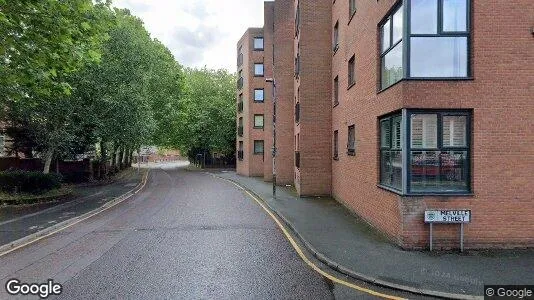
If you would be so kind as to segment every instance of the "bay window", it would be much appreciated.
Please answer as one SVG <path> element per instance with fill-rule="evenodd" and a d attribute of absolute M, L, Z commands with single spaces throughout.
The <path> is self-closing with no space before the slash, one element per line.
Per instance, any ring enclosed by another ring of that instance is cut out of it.
<path fill-rule="evenodd" d="M 461 79 L 470 77 L 469 57 L 470 41 L 470 21 L 469 16 L 470 0 L 404 0 L 379 24 L 381 68 L 381 89 L 385 89 L 404 78 L 413 79 Z"/>
<path fill-rule="evenodd" d="M 380 185 L 403 194 L 413 195 L 422 194 L 463 194 L 470 193 L 470 133 L 471 115 L 469 111 L 419 110 L 406 110 L 401 114 L 380 118 Z"/>

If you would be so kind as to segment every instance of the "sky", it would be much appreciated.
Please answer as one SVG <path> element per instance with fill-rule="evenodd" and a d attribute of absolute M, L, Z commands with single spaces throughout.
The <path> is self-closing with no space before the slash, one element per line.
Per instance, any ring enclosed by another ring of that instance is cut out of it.
<path fill-rule="evenodd" d="M 170 49 L 179 63 L 187 67 L 205 67 L 216 69 L 224 68 L 231 72 L 236 72 L 236 44 L 248 27 L 263 27 L 263 0 L 164 0 L 113 0 L 113 6 L 121 8 L 127 8 L 135 15 L 141 18 L 153 38 L 157 38 Z"/>

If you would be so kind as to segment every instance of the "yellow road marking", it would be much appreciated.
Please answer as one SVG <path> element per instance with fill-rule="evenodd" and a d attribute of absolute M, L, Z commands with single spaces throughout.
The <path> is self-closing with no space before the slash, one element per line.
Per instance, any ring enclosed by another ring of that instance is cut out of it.
<path fill-rule="evenodd" d="M 134 192 L 135 188 L 129 191 L 125 194 L 133 192 L 133 194 L 107 207 L 102 210 L 95 212 L 71 224 L 65 226 L 28 242 L 13 248 L 4 252 L 0 254 L 0 257 L 4 256 L 12 252 L 27 246 L 38 241 L 53 235 L 75 225 L 90 218 L 107 210 L 123 202 L 131 197 L 135 195 L 142 189 L 143 189 L 147 182 L 149 171 L 147 171 L 143 179 L 142 186 Z"/>
<path fill-rule="evenodd" d="M 255 200 L 260 207 L 271 217 L 282 231 L 290 243 L 301 258 L 309 267 L 323 276 L 334 282 L 365 293 L 382 298 L 386 299 L 399 300 L 405 300 L 405 298 L 385 294 L 369 289 L 359 286 L 338 278 L 322 270 L 309 260 L 304 253 L 297 243 L 292 237 L 286 228 L 274 213 L 263 204 L 261 200 L 244 188 L 238 184 L 230 180 L 220 177 L 213 175 L 216 177 L 224 180 L 233 184 L 250 196 L 251 198 Z"/>

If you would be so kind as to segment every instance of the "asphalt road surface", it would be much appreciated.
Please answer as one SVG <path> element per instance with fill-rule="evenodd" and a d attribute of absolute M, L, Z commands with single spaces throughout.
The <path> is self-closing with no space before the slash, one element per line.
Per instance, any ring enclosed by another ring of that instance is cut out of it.
<path fill-rule="evenodd" d="M 183 168 L 158 168 L 151 171 L 147 185 L 141 193 L 106 211 L 52 236 L 0 257 L 0 275 L 2 286 L 12 277 L 28 283 L 43 282 L 52 279 L 63 286 L 63 294 L 48 299 L 335 299 L 359 299 L 372 297 L 332 283 L 310 268 L 302 261 L 275 224 L 257 204 L 233 185 L 202 172 L 189 171 Z M 11 298 L 2 287 L 0 299 Z"/>

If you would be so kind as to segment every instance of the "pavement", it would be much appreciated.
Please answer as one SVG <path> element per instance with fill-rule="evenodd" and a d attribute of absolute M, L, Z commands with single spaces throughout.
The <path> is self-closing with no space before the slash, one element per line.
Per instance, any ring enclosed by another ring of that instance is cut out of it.
<path fill-rule="evenodd" d="M 57 203 L 48 203 L 41 205 L 28 205 L 20 207 L 4 207 L 0 208 L 0 246 L 5 245 L 58 224 L 69 219 L 77 217 L 100 207 L 109 201 L 131 190 L 140 183 L 142 174 L 138 174 L 135 169 L 129 169 L 120 174 L 116 181 L 110 184 L 95 186 L 79 186 L 74 188 L 74 192 L 67 199 Z"/>
<path fill-rule="evenodd" d="M 235 182 L 257 195 L 293 229 L 296 234 L 313 254 L 320 260 L 344 273 L 363 280 L 398 288 L 409 289 L 428 294 L 462 298 L 462 295 L 479 297 L 484 294 L 484 285 L 498 284 L 523 285 L 534 284 L 534 250 L 482 251 L 468 251 L 464 253 L 416 251 L 406 251 L 394 245 L 367 224 L 353 215 L 349 210 L 331 198 L 299 198 L 291 187 L 278 187 L 276 200 L 272 196 L 272 185 L 259 178 L 243 177 L 232 171 L 210 171 L 215 175 Z"/>
<path fill-rule="evenodd" d="M 92 217 L 75 224 L 59 232 L 16 250 L 0 256 L 0 282 L 2 286 L 12 277 L 27 283 L 41 283 L 51 279 L 63 286 L 63 294 L 48 299 L 333 299 L 374 299 L 374 297 L 331 282 L 309 267 L 299 256 L 275 223 L 257 203 L 235 186 L 203 172 L 190 171 L 177 167 L 168 168 L 153 166 L 144 189 L 130 198 Z M 5 290 L 0 289 L 0 299 L 12 299 Z"/>

